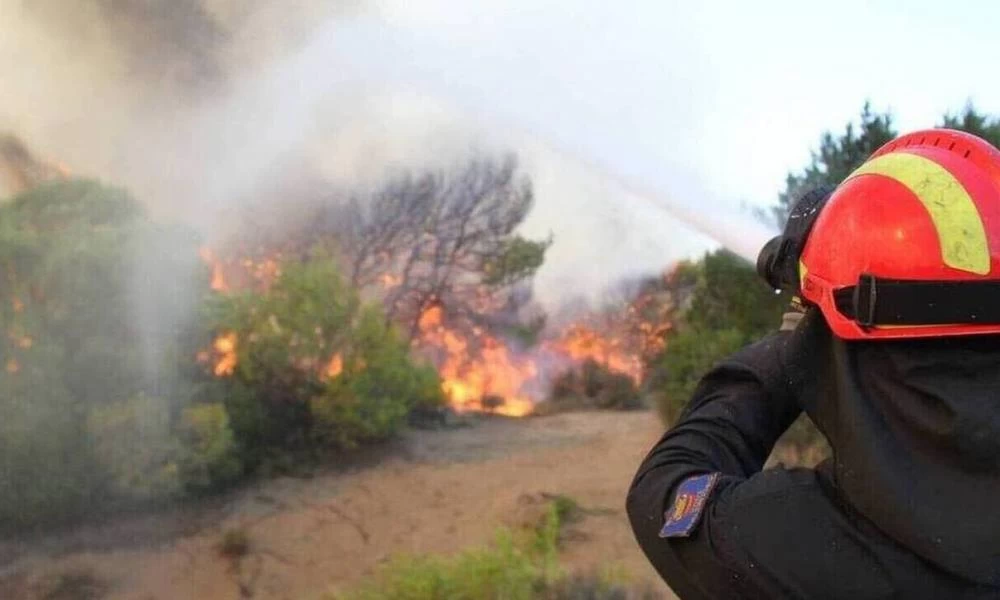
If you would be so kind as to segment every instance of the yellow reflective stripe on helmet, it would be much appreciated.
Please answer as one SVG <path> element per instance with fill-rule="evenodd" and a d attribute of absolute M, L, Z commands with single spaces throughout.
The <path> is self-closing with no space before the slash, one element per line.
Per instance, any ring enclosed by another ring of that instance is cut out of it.
<path fill-rule="evenodd" d="M 975 204 L 962 184 L 948 171 L 936 162 L 919 155 L 902 152 L 895 152 L 880 156 L 867 162 L 851 174 L 847 179 L 866 174 L 877 174 L 892 178 L 909 188 L 927 209 L 937 231 L 941 246 L 943 262 L 949 267 L 981 275 L 989 274 L 991 265 L 988 243 L 981 217 Z"/>

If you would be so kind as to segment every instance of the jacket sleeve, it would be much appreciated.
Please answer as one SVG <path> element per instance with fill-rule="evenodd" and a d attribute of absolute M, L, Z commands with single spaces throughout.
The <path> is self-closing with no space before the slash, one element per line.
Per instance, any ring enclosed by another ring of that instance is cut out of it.
<path fill-rule="evenodd" d="M 642 462 L 628 492 L 627 510 L 634 533 L 647 558 L 676 593 L 683 599 L 694 598 L 738 597 L 743 594 L 736 591 L 743 576 L 727 562 L 722 545 L 705 533 L 704 522 L 684 537 L 661 538 L 659 534 L 665 520 L 664 513 L 678 484 L 693 476 L 711 473 L 720 474 L 710 496 L 722 495 L 761 470 L 775 443 L 801 412 L 785 377 L 782 359 L 792 333 L 780 332 L 752 345 L 718 364 L 701 381 L 688 405 L 677 422 L 657 443 Z M 710 514 L 712 497 L 703 510 Z"/>

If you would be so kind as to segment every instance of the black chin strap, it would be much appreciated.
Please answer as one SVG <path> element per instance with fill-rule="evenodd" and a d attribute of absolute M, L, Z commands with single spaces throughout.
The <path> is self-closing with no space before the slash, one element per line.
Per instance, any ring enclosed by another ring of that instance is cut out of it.
<path fill-rule="evenodd" d="M 1000 324 L 1000 281 L 919 281 L 877 278 L 871 275 L 861 275 L 858 285 L 838 290 L 834 293 L 835 302 L 838 310 L 864 327 L 883 326 L 974 324 Z"/>

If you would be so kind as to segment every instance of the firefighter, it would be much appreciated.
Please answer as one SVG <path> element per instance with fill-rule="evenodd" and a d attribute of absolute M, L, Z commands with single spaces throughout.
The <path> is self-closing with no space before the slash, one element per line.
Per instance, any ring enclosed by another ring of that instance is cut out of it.
<path fill-rule="evenodd" d="M 783 234 L 765 245 L 757 269 L 774 286 L 797 297 L 778 331 L 717 364 L 702 380 L 684 412 L 643 460 L 629 491 L 626 508 L 638 543 L 661 576 L 682 599 L 777 598 L 1000 598 L 1000 152 L 981 139 L 961 132 L 938 129 L 907 134 L 883 146 L 834 190 L 807 194 L 795 205 Z M 804 410 L 830 443 L 833 457 L 813 469 L 762 469 L 777 439 Z"/>

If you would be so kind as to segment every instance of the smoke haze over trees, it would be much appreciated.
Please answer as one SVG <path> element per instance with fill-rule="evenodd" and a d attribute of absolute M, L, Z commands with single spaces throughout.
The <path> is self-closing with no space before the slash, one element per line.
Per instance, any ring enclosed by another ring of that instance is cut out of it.
<path fill-rule="evenodd" d="M 537 299 L 551 305 L 563 300 L 569 283 L 585 280 L 584 289 L 599 289 L 623 274 L 633 275 L 658 268 L 662 256 L 683 256 L 710 243 L 653 207 L 630 200 L 626 211 L 616 202 L 624 193 L 582 165 L 521 135 L 464 113 L 459 107 L 418 87 L 363 80 L 369 55 L 377 61 L 376 49 L 347 47 L 361 61 L 354 74 L 333 45 L 328 56 L 307 49 L 369 17 L 394 24 L 441 18 L 462 7 L 439 4 L 417 7 L 396 0 L 322 2 L 318 0 L 186 0 L 179 2 L 152 2 L 145 0 L 84 0 L 80 2 L 0 0 L 0 64 L 6 87 L 17 92 L 0 98 L 0 131 L 14 133 L 34 154 L 79 176 L 102 178 L 128 188 L 157 217 L 179 218 L 213 241 L 227 242 L 235 212 L 252 203 L 283 204 L 321 198 L 332 188 L 375 191 L 389 173 L 410 169 L 448 168 L 473 150 L 489 154 L 516 147 L 525 173 L 532 175 L 539 197 L 545 198 L 525 224 L 525 235 L 538 239 L 554 231 L 557 239 L 538 278 Z M 509 81 L 525 92 L 524 73 L 512 72 Z M 476 51 L 467 58 L 498 61 L 473 43 Z M 559 84 L 563 97 L 567 83 L 550 80 L 531 95 Z M 657 222 L 677 232 L 661 237 Z"/>
<path fill-rule="evenodd" d="M 217 490 L 259 470 L 283 472 L 293 464 L 393 436 L 413 410 L 442 404 L 442 383 L 433 366 L 412 351 L 418 321 L 431 308 L 461 327 L 471 341 L 521 325 L 519 311 L 530 298 L 531 277 L 543 261 L 547 244 L 515 235 L 533 200 L 530 181 L 517 172 L 515 159 L 480 156 L 452 169 L 398 175 L 370 200 L 324 204 L 303 229 L 288 230 L 284 223 L 267 234 L 252 236 L 260 255 L 233 254 L 228 264 L 215 259 L 196 232 L 184 226 L 158 224 L 127 192 L 60 175 L 0 204 L 0 411 L 0 458 L 5 476 L 0 488 L 0 515 L 11 528 L 50 524 L 147 502 L 159 502 Z M 462 350 L 473 360 L 480 348 L 469 346 Z"/>
<path fill-rule="evenodd" d="M 403 324 L 410 338 L 415 335 L 422 310 L 435 301 L 449 308 L 449 316 L 473 326 L 483 313 L 497 312 L 501 305 L 517 302 L 516 289 L 519 283 L 526 282 L 542 264 L 548 243 L 527 240 L 513 234 L 532 208 L 534 197 L 530 181 L 517 173 L 517 163 L 512 155 L 500 159 L 474 158 L 453 171 L 397 175 L 368 198 L 352 198 L 344 206 L 328 210 L 313 220 L 308 231 L 294 233 L 299 242 L 330 236 L 345 257 L 351 284 L 361 289 L 380 287 L 388 290 L 385 299 L 387 319 Z M 521 287 L 520 298 L 530 298 L 530 287 Z"/>

